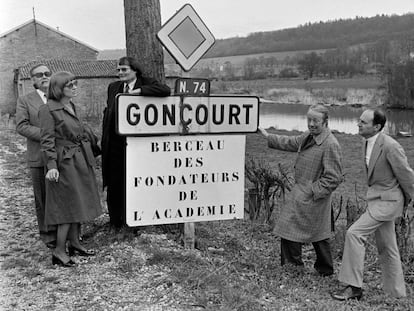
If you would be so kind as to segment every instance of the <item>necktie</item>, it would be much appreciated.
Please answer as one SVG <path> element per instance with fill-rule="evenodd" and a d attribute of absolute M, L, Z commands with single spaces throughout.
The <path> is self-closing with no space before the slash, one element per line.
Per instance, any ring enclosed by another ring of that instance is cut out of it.
<path fill-rule="evenodd" d="M 125 84 L 124 87 L 124 93 L 129 93 L 130 89 L 129 88 L 129 84 Z"/>

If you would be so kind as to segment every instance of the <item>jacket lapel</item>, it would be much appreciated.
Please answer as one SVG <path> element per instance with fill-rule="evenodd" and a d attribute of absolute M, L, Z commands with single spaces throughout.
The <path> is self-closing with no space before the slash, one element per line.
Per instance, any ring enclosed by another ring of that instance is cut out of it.
<path fill-rule="evenodd" d="M 369 179 L 374 169 L 376 161 L 378 160 L 378 158 L 382 152 L 382 148 L 383 142 L 384 139 L 382 134 L 380 133 L 373 147 L 373 148 L 369 162 L 368 169 L 368 174 L 367 172 L 368 179 Z"/>

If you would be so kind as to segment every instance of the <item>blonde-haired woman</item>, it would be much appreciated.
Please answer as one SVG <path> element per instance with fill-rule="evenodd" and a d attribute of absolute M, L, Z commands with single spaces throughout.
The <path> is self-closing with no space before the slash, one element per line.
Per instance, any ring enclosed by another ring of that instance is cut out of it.
<path fill-rule="evenodd" d="M 46 198 L 45 219 L 47 224 L 57 225 L 57 243 L 52 255 L 52 263 L 66 267 L 75 266 L 75 262 L 69 257 L 77 253 L 82 256 L 93 256 L 95 251 L 87 250 L 79 241 L 79 226 L 81 222 L 92 220 L 102 213 L 95 173 L 95 156 L 92 145 L 96 143 L 96 138 L 88 127 L 84 126 L 78 118 L 72 99 L 77 95 L 77 82 L 74 75 L 68 72 L 58 72 L 51 76 L 48 93 L 48 102 L 39 111 L 39 117 L 41 129 L 41 150 L 45 161 L 46 171 Z M 66 240 L 69 240 L 69 254 L 66 253 Z"/>

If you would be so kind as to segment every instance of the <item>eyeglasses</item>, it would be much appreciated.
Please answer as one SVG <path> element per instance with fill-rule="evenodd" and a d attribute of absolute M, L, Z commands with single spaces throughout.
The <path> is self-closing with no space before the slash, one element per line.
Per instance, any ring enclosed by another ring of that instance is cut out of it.
<path fill-rule="evenodd" d="M 117 68 L 117 72 L 126 72 L 130 70 L 130 68 L 126 68 L 122 67 L 124 68 Z"/>
<path fill-rule="evenodd" d="M 49 71 L 45 71 L 47 72 L 41 72 L 33 74 L 32 77 L 41 78 L 44 76 L 46 77 L 50 77 L 51 76 L 51 72 Z"/>
<path fill-rule="evenodd" d="M 78 81 L 76 80 L 71 80 L 73 81 L 68 81 L 70 82 L 66 83 L 64 87 L 66 87 L 72 89 L 73 87 L 77 87 L 78 83 Z"/>

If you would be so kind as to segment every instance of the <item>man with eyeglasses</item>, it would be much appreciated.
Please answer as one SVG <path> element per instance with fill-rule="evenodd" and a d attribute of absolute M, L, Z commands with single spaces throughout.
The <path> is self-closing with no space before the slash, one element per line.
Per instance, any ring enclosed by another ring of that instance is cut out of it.
<path fill-rule="evenodd" d="M 115 129 L 115 98 L 117 94 L 124 93 L 129 93 L 146 96 L 151 96 L 164 97 L 170 95 L 170 88 L 153 78 L 143 77 L 137 61 L 131 57 L 123 57 L 119 59 L 117 69 L 119 80 L 110 84 L 108 88 L 107 106 L 104 111 L 103 123 L 102 146 L 102 161 L 103 187 L 107 189 L 107 203 L 111 226 L 118 230 L 125 225 L 125 211 L 126 205 L 125 198 L 126 176 L 125 167 L 126 145 L 126 141 L 125 137 L 118 135 Z"/>
<path fill-rule="evenodd" d="M 47 102 L 47 92 L 50 80 L 51 72 L 47 66 L 43 64 L 37 64 L 30 69 L 30 74 L 35 90 L 25 95 L 18 98 L 16 108 L 16 129 L 18 133 L 27 138 L 27 151 L 26 153 L 28 165 L 30 169 L 34 193 L 37 218 L 40 236 L 41 240 L 50 248 L 54 247 L 56 240 L 56 226 L 47 226 L 45 223 L 45 181 L 44 170 L 40 150 L 40 128 L 38 114 L 39 108 Z"/>
<path fill-rule="evenodd" d="M 332 193 L 343 180 L 342 167 L 342 153 L 340 145 L 328 126 L 328 109 L 319 103 L 310 107 L 307 114 L 308 131 L 296 136 L 288 136 L 268 133 L 265 129 L 259 128 L 260 133 L 267 138 L 268 146 L 274 149 L 293 152 L 297 153 L 294 168 L 295 183 L 286 203 L 278 215 L 274 229 L 274 233 L 281 238 L 281 265 L 290 264 L 302 270 L 304 263 L 302 259 L 302 244 L 307 243 L 312 243 L 316 254 L 316 259 L 314 264 L 315 274 L 324 277 L 332 275 L 334 271 L 330 243 L 330 239 L 332 235 L 332 225 L 331 202 Z"/>

